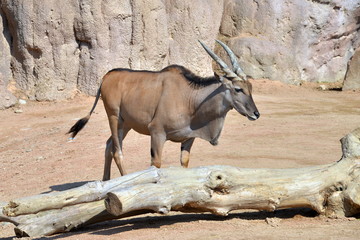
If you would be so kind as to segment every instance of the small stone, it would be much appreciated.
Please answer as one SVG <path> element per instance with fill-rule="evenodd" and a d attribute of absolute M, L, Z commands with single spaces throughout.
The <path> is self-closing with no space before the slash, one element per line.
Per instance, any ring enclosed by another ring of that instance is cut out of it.
<path fill-rule="evenodd" d="M 23 110 L 21 109 L 18 109 L 14 110 L 14 113 L 23 113 Z"/>
<path fill-rule="evenodd" d="M 296 86 L 302 86 L 302 82 L 298 80 L 294 80 L 293 84 Z"/>
<path fill-rule="evenodd" d="M 319 85 L 319 90 L 325 91 L 328 90 L 327 86 L 325 85 Z"/>
<path fill-rule="evenodd" d="M 23 99 L 19 99 L 18 103 L 19 101 L 19 104 L 23 105 L 27 104 L 27 101 Z"/>
<path fill-rule="evenodd" d="M 281 219 L 277 218 L 266 218 L 265 221 L 266 223 L 273 227 L 278 227 L 280 223 Z"/>

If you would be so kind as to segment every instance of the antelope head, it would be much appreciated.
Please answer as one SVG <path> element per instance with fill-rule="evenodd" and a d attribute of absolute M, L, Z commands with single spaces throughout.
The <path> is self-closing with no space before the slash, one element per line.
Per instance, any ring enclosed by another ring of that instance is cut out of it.
<path fill-rule="evenodd" d="M 252 87 L 251 83 L 247 79 L 247 75 L 244 73 L 239 64 L 236 56 L 233 52 L 227 45 L 220 41 L 216 40 L 224 49 L 227 53 L 230 59 L 232 66 L 231 70 L 224 61 L 219 57 L 209 48 L 205 44 L 199 40 L 200 43 L 206 51 L 214 60 L 220 67 L 224 74 L 224 75 L 219 77 L 220 82 L 226 87 L 230 94 L 230 101 L 233 108 L 241 114 L 246 117 L 250 120 L 255 120 L 259 118 L 260 114 L 253 100 L 252 95 Z"/>

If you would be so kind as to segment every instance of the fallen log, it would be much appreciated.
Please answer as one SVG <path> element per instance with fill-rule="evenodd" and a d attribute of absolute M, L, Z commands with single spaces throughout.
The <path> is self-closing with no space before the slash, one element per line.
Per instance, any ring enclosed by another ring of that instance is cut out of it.
<path fill-rule="evenodd" d="M 42 211 L 36 214 L 18 216 L 17 219 L 19 222 L 14 229 L 15 233 L 17 237 L 38 237 L 51 235 L 56 233 L 67 232 L 71 230 L 92 224 L 100 222 L 112 220 L 118 218 L 123 218 L 147 213 L 151 211 L 142 210 L 129 213 L 116 217 L 105 210 L 104 201 L 100 199 L 99 201 L 89 202 L 81 204 L 69 206 L 59 209 Z"/>
<path fill-rule="evenodd" d="M 115 190 L 107 194 L 106 205 L 107 211 L 115 215 L 119 215 L 136 210 L 143 209 L 151 210 L 165 214 L 171 210 L 186 212 L 210 212 L 214 214 L 226 216 L 230 211 L 240 209 L 251 209 L 271 211 L 287 208 L 304 207 L 313 209 L 319 213 L 331 217 L 351 216 L 359 212 L 357 195 L 353 189 L 357 187 L 352 176 L 358 171 L 360 166 L 354 164 L 353 159 L 346 159 L 334 164 L 326 165 L 319 167 L 313 167 L 294 169 L 242 169 L 226 166 L 215 166 L 190 169 L 173 168 L 173 169 L 160 169 L 160 181 L 156 183 Z M 184 179 L 171 179 L 172 174 L 182 174 L 185 170 L 189 175 Z M 354 211 L 347 207 L 348 202 L 354 205 Z M 340 199 L 347 201 L 339 203 Z"/>
<path fill-rule="evenodd" d="M 27 214 L 31 214 L 46 210 L 62 208 L 66 206 L 75 205 L 81 203 L 92 202 L 98 200 L 104 199 L 104 198 L 108 192 L 119 187 L 119 186 L 124 187 L 136 185 L 145 183 L 156 182 L 158 177 L 157 172 L 150 169 L 147 170 L 130 174 L 108 181 L 98 181 L 90 182 L 82 186 L 64 191 L 38 195 L 11 200 L 3 209 L 3 214 L 10 217 Z"/>
<path fill-rule="evenodd" d="M 165 214 L 171 211 L 194 212 L 210 212 L 217 215 L 227 215 L 230 211 L 238 209 L 253 209 L 271 211 L 278 209 L 301 207 L 310 208 L 327 217 L 348 217 L 360 213 L 360 127 L 341 139 L 343 154 L 341 160 L 330 164 L 296 169 L 245 169 L 228 166 L 211 166 L 188 169 L 174 167 L 163 169 L 152 168 L 105 182 L 98 181 L 89 183 L 84 186 L 61 192 L 44 194 L 10 201 L 7 205 L 2 207 L 0 221 L 12 222 L 16 225 L 15 232 L 18 237 L 25 236 L 43 236 L 66 231 L 97 222 L 152 212 Z"/>

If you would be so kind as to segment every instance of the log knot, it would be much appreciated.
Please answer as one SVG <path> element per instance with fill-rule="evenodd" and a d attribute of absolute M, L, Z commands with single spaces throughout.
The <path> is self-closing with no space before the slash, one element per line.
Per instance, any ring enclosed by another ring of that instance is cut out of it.
<path fill-rule="evenodd" d="M 10 201 L 3 209 L 2 212 L 5 216 L 12 217 L 17 215 L 16 213 L 18 209 L 19 205 L 18 203 L 14 201 Z"/>
<path fill-rule="evenodd" d="M 207 179 L 207 183 L 206 186 L 215 192 L 219 194 L 228 194 L 229 192 L 230 185 L 227 179 L 227 176 L 221 171 L 211 171 Z"/>
<path fill-rule="evenodd" d="M 340 192 L 345 190 L 347 189 L 347 185 L 343 182 L 341 181 L 334 184 L 334 185 L 329 188 L 334 192 L 340 191 Z"/>
<path fill-rule="evenodd" d="M 268 209 L 265 210 L 272 212 L 275 211 L 280 203 L 281 203 L 280 198 L 276 198 L 270 197 L 268 201 Z"/>

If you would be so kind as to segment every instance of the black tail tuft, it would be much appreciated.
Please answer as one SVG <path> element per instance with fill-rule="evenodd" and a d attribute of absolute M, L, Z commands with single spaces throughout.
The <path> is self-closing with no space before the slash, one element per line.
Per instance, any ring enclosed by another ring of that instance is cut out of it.
<path fill-rule="evenodd" d="M 89 120 L 90 116 L 89 115 L 77 121 L 71 128 L 68 133 L 69 134 L 71 134 L 71 137 L 74 138 L 77 134 L 78 132 L 82 130 L 85 125 L 86 125 Z"/>

